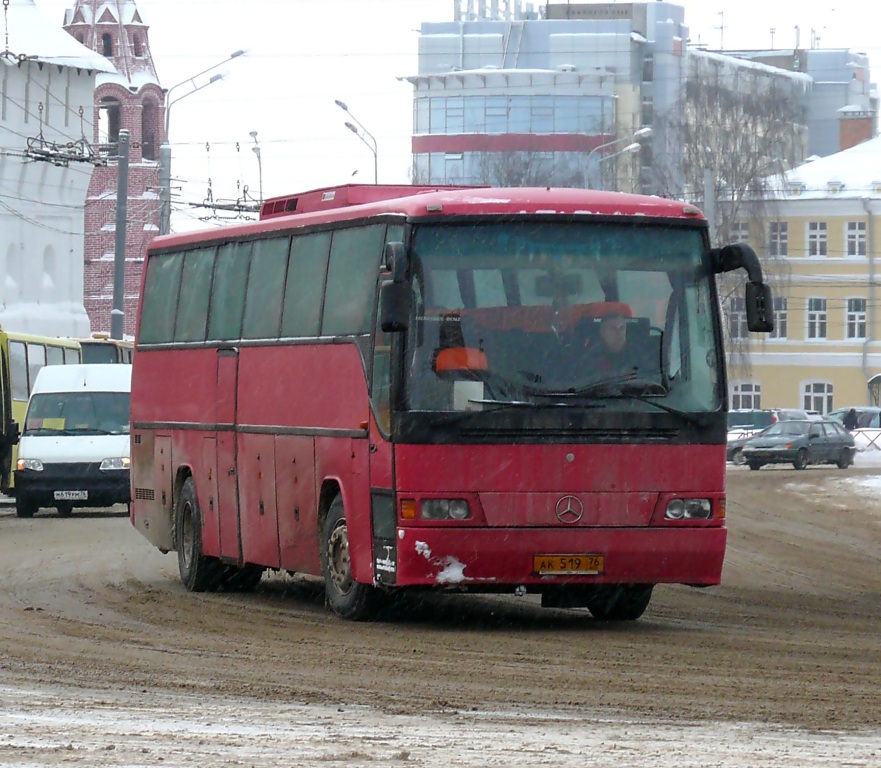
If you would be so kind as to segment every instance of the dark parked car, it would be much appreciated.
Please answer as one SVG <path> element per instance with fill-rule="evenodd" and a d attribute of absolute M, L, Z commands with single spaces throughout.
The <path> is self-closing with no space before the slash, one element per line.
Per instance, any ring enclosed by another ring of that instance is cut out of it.
<path fill-rule="evenodd" d="M 853 408 L 856 415 L 856 422 L 855 429 L 874 429 L 881 428 L 881 408 L 874 406 L 857 406 Z M 846 415 L 851 409 L 850 407 L 838 409 L 829 413 L 828 416 L 837 420 L 843 422 Z"/>
<path fill-rule="evenodd" d="M 735 430 L 728 433 L 726 456 L 726 460 L 739 466 L 745 464 L 745 459 L 743 455 L 743 447 L 747 441 L 760 434 L 765 431 L 763 429 L 757 432 L 751 431 L 741 431 Z"/>
<path fill-rule="evenodd" d="M 766 464 L 777 463 L 792 463 L 797 470 L 805 469 L 809 464 L 832 463 L 843 469 L 852 463 L 856 449 L 853 437 L 836 419 L 811 419 L 782 421 L 775 423 L 760 434 L 747 440 L 742 449 L 744 461 L 752 470 L 757 470 Z"/>

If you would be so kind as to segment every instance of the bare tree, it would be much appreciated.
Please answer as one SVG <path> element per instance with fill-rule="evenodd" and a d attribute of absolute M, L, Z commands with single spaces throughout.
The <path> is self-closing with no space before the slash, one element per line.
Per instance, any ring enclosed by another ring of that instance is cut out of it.
<path fill-rule="evenodd" d="M 773 180 L 804 160 L 807 143 L 804 95 L 811 82 L 804 76 L 698 51 L 689 53 L 689 71 L 683 100 L 676 108 L 656 117 L 660 135 L 676 148 L 659 156 L 656 138 L 651 178 L 645 180 L 649 188 L 662 194 L 684 197 L 706 211 L 714 211 L 715 245 L 748 239 L 760 257 L 769 282 L 780 291 L 788 285 L 789 272 L 785 260 L 767 246 L 764 223 L 774 218 L 776 191 Z M 742 278 L 724 274 L 719 281 L 723 309 L 729 317 L 726 329 L 730 363 L 749 369 L 749 337 L 743 330 L 736 307 L 743 290 Z M 707 202 L 707 175 L 711 180 L 709 190 L 715 200 Z"/>

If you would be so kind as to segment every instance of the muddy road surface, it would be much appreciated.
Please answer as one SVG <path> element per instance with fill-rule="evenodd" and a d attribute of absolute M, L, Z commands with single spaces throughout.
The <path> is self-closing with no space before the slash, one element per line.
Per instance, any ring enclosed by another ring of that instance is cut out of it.
<path fill-rule="evenodd" d="M 131 527 L 123 508 L 78 513 L 64 520 L 45 510 L 32 519 L 18 519 L 7 505 L 0 514 L 0 766 L 20 766 L 379 766 L 505 766 L 664 765 L 881 766 L 881 467 L 857 466 L 847 470 L 766 468 L 758 472 L 732 467 L 728 474 L 729 545 L 722 586 L 703 590 L 661 585 L 642 620 L 618 625 L 594 620 L 585 612 L 541 609 L 533 597 L 436 596 L 400 606 L 387 622 L 350 624 L 328 613 L 320 584 L 283 575 L 268 575 L 251 594 L 191 594 L 178 581 L 176 555 L 161 555 Z"/>

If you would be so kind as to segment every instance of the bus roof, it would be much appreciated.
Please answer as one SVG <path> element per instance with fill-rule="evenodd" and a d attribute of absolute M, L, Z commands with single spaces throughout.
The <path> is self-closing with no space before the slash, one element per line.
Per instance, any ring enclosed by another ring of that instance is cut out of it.
<path fill-rule="evenodd" d="M 412 218 L 450 216 L 529 215 L 640 216 L 704 221 L 703 214 L 696 207 L 683 202 L 659 197 L 572 188 L 505 188 L 442 186 L 377 185 L 345 185 L 268 199 L 262 206 L 261 221 L 155 238 L 149 250 L 178 246 L 193 242 L 220 240 L 333 222 L 367 218 L 384 214 L 397 214 Z"/>

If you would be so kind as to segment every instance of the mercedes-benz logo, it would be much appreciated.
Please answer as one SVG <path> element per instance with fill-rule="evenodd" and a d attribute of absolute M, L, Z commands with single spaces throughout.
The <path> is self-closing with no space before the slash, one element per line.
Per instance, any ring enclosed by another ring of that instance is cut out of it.
<path fill-rule="evenodd" d="M 571 494 L 560 498 L 557 502 L 555 508 L 555 515 L 560 522 L 568 524 L 573 524 L 579 522 L 582 518 L 584 510 L 584 506 L 581 500 Z"/>

